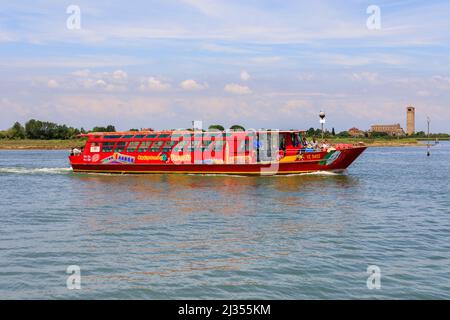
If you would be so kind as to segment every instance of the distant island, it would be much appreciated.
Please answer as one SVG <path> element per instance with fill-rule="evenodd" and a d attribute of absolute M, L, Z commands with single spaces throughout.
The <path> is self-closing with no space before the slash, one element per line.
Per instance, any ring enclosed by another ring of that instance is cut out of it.
<path fill-rule="evenodd" d="M 50 122 L 31 119 L 23 125 L 16 121 L 11 128 L 0 132 L 0 149 L 67 149 L 75 147 L 82 147 L 85 143 L 85 139 L 78 136 L 81 134 L 92 132 L 116 132 L 115 125 L 97 126 L 89 130 L 74 128 L 63 124 L 63 125 Z M 364 132 L 354 128 L 336 133 L 333 127 L 331 131 L 327 130 L 324 131 L 324 139 L 326 139 L 331 143 L 357 143 L 362 142 L 368 146 L 398 146 L 419 145 L 420 141 L 428 139 L 427 134 L 422 131 L 417 132 L 400 136 L 391 135 L 385 132 Z M 310 128 L 304 132 L 307 139 L 321 139 L 322 133 L 321 129 L 314 128 Z M 435 133 L 429 135 L 429 139 L 449 140 L 450 135 L 446 133 Z M 208 130 L 226 130 L 222 125 L 214 124 L 209 126 Z M 229 130 L 245 130 L 243 126 L 239 125 L 232 125 Z M 140 131 L 133 128 L 128 131 Z"/>

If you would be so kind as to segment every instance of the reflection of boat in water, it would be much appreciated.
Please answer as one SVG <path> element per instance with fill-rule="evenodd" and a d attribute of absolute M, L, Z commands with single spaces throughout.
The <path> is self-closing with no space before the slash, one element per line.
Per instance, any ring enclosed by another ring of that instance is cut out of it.
<path fill-rule="evenodd" d="M 367 147 L 345 144 L 338 144 L 332 147 L 327 145 L 315 149 L 306 147 L 302 143 L 302 131 L 295 130 L 283 131 L 259 130 L 261 131 L 213 131 L 209 132 L 195 131 L 153 131 L 94 133 L 83 135 L 88 138 L 85 147 L 81 153 L 69 157 L 74 172 L 133 173 L 170 173 L 215 174 L 265 175 L 301 173 L 319 171 L 330 171 L 339 172 L 345 170 Z"/>

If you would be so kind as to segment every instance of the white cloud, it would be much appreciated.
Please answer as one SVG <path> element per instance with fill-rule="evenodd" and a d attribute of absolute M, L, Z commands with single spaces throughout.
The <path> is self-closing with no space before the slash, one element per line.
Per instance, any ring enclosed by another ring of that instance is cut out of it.
<path fill-rule="evenodd" d="M 47 86 L 50 88 L 57 88 L 59 87 L 59 83 L 56 80 L 52 79 L 48 81 Z"/>
<path fill-rule="evenodd" d="M 206 51 L 222 53 L 233 54 L 240 54 L 252 53 L 256 52 L 248 49 L 244 49 L 237 46 L 225 45 L 220 45 L 213 43 L 206 43 L 208 44 L 203 44 L 201 47 L 202 50 L 206 50 Z"/>
<path fill-rule="evenodd" d="M 128 90 L 128 86 L 127 79 L 128 75 L 122 70 L 117 70 L 113 72 L 92 72 L 88 69 L 80 69 L 55 79 L 48 80 L 37 77 L 33 82 L 33 84 L 44 85 L 50 88 L 63 88 L 68 90 L 95 89 L 100 89 L 112 92 L 112 91 L 119 92 L 117 91 L 124 92 Z"/>
<path fill-rule="evenodd" d="M 242 70 L 240 74 L 240 79 L 243 81 L 248 81 L 251 77 L 249 73 L 247 71 L 243 70 Z"/>
<path fill-rule="evenodd" d="M 227 84 L 224 88 L 224 91 L 235 94 L 248 94 L 252 93 L 251 89 L 250 88 L 246 86 L 242 86 L 238 84 L 232 83 L 231 84 Z"/>
<path fill-rule="evenodd" d="M 437 75 L 432 77 L 432 82 L 434 86 L 434 88 L 437 88 L 443 90 L 450 90 L 450 77 L 446 76 L 443 76 Z"/>
<path fill-rule="evenodd" d="M 80 77 L 88 77 L 91 73 L 89 69 L 84 69 L 80 70 L 77 70 L 71 73 L 72 75 Z"/>
<path fill-rule="evenodd" d="M 307 110 L 307 109 L 312 107 L 311 103 L 308 101 L 299 99 L 295 99 L 293 100 L 288 100 L 285 104 L 280 110 L 283 113 L 289 115 L 294 114 L 299 115 L 297 114 L 301 114 L 301 110 Z"/>
<path fill-rule="evenodd" d="M 132 65 L 139 65 L 147 62 L 133 57 L 123 56 L 101 56 L 85 55 L 87 56 L 65 57 L 57 56 L 45 58 L 47 59 L 37 58 L 13 58 L 0 60 L 0 67 L 7 68 L 81 68 L 79 69 L 89 68 L 120 67 Z"/>
<path fill-rule="evenodd" d="M 220 16 L 223 12 L 224 6 L 214 1 L 206 0 L 182 0 L 182 2 L 193 7 L 202 13 L 207 16 L 214 17 L 220 17 Z"/>
<path fill-rule="evenodd" d="M 171 86 L 170 84 L 164 82 L 153 77 L 151 77 L 147 79 L 140 85 L 140 89 L 143 90 L 149 89 L 153 91 L 164 91 L 168 90 Z"/>
<path fill-rule="evenodd" d="M 104 80 L 100 79 L 99 81 L 98 79 L 95 83 L 96 85 L 102 87 L 106 87 L 107 85 L 107 84 Z"/>
<path fill-rule="evenodd" d="M 95 86 L 95 81 L 91 79 L 86 79 L 81 82 L 82 86 L 86 88 L 91 88 Z"/>
<path fill-rule="evenodd" d="M 207 83 L 201 84 L 192 79 L 188 79 L 186 80 L 185 80 L 180 83 L 180 87 L 185 90 L 190 91 L 198 90 L 202 90 L 208 87 Z"/>
<path fill-rule="evenodd" d="M 0 31 L 0 42 L 8 42 L 15 41 L 17 40 L 15 36 L 11 33 L 3 32 L 5 31 Z"/>
<path fill-rule="evenodd" d="M 358 73 L 354 73 L 351 75 L 351 79 L 355 81 L 364 81 L 368 82 L 373 83 L 377 82 L 379 80 L 379 76 L 378 73 L 370 72 L 360 72 Z"/>
<path fill-rule="evenodd" d="M 114 71 L 112 75 L 114 79 L 119 80 L 123 80 L 127 78 L 128 77 L 127 73 L 121 70 L 118 70 Z"/>
<path fill-rule="evenodd" d="M 88 78 L 81 81 L 80 83 L 82 86 L 83 87 L 87 89 L 96 88 L 106 88 L 107 86 L 107 84 L 105 80 L 99 79 L 95 80 L 95 79 Z"/>
<path fill-rule="evenodd" d="M 279 56 L 271 56 L 267 57 L 255 57 L 250 59 L 251 62 L 259 64 L 269 64 L 276 63 L 282 60 L 283 59 Z"/>

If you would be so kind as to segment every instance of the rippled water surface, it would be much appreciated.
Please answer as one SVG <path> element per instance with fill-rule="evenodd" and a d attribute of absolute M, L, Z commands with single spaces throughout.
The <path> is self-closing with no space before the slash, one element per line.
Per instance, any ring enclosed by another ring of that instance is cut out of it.
<path fill-rule="evenodd" d="M 269 298 L 273 299 L 322 298 L 450 298 L 450 142 L 433 147 L 430 159 L 424 147 L 386 148 L 373 148 L 366 151 L 345 175 L 325 174 L 311 174 L 283 177 L 253 177 L 162 175 L 149 176 L 74 174 L 69 170 L 66 151 L 0 151 L 0 298 L 9 299 L 75 298 L 92 299 L 119 298 L 130 299 L 223 298 L 238 299 Z M 81 269 L 81 290 L 68 290 L 66 267 L 77 264 Z M 366 284 L 368 265 L 377 265 L 381 271 L 381 289 L 369 290 Z"/>

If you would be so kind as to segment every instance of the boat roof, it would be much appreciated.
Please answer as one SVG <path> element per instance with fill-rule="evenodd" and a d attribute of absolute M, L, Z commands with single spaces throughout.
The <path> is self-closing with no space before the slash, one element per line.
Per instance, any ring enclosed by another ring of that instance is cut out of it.
<path fill-rule="evenodd" d="M 91 132 L 84 134 L 80 134 L 79 137 L 103 136 L 120 135 L 136 135 L 159 134 L 190 133 L 203 133 L 203 134 L 224 132 L 227 133 L 234 133 L 238 134 L 243 133 L 243 134 L 251 132 L 268 133 L 268 132 L 291 133 L 304 133 L 304 130 L 281 130 L 271 129 L 251 130 L 247 130 L 243 131 L 237 130 L 236 131 L 232 130 L 219 131 L 215 130 L 208 131 L 196 130 L 190 130 L 185 129 L 181 130 L 167 130 L 153 131 L 149 130 L 135 131 L 106 132 Z"/>

